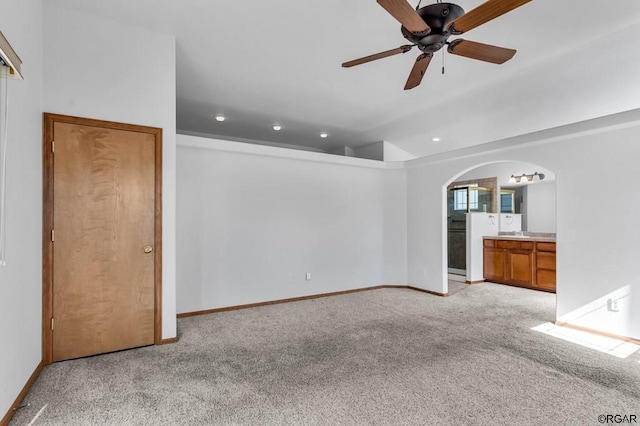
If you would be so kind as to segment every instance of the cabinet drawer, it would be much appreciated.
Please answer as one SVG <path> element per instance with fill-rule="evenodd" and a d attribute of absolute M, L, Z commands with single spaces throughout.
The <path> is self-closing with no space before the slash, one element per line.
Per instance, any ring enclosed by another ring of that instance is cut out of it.
<path fill-rule="evenodd" d="M 556 257 L 555 253 L 543 252 L 537 252 L 537 259 L 536 264 L 537 268 L 551 270 L 556 271 Z"/>
<path fill-rule="evenodd" d="M 498 248 L 511 249 L 519 249 L 520 247 L 520 243 L 519 241 L 511 240 L 496 240 L 496 247 Z"/>
<path fill-rule="evenodd" d="M 520 244 L 520 249 L 525 250 L 533 250 L 534 246 L 534 244 L 533 242 L 521 241 Z"/>
<path fill-rule="evenodd" d="M 537 249 L 538 251 L 551 252 L 556 252 L 556 243 L 552 242 L 537 242 Z"/>
<path fill-rule="evenodd" d="M 533 242 L 526 241 L 508 240 L 496 240 L 496 247 L 499 248 L 521 250 L 533 250 L 534 246 Z"/>

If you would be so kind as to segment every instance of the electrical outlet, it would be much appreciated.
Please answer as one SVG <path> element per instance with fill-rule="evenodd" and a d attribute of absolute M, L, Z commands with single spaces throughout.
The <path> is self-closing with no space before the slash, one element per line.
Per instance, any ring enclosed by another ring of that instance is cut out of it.
<path fill-rule="evenodd" d="M 608 311 L 613 312 L 619 312 L 618 305 L 618 300 L 616 300 L 612 298 L 611 298 L 607 300 L 607 307 Z"/>
<path fill-rule="evenodd" d="M 305 278 L 308 281 L 310 281 L 312 278 L 311 272 L 307 272 Z"/>

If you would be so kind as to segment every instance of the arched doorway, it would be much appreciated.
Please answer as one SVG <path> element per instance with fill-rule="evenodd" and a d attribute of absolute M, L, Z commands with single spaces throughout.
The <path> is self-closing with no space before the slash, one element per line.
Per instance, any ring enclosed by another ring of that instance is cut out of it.
<path fill-rule="evenodd" d="M 465 288 L 467 284 L 484 282 L 483 259 L 483 237 L 509 233 L 524 233 L 523 237 L 529 238 L 533 235 L 556 235 L 556 175 L 552 171 L 535 164 L 519 161 L 498 161 L 479 164 L 461 171 L 450 178 L 443 186 L 443 202 L 445 206 L 443 221 L 446 236 L 443 240 L 443 251 L 447 259 L 443 276 L 448 278 L 445 293 L 452 294 Z"/>

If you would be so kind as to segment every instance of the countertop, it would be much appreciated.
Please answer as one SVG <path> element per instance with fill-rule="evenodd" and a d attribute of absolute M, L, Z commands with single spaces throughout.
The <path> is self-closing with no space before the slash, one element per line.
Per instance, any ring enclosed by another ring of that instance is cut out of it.
<path fill-rule="evenodd" d="M 525 232 L 524 235 L 516 235 L 513 233 L 507 233 L 496 236 L 484 236 L 483 239 L 502 240 L 532 241 L 535 242 L 556 242 L 556 238 L 555 234 L 549 233 L 543 233 Z"/>

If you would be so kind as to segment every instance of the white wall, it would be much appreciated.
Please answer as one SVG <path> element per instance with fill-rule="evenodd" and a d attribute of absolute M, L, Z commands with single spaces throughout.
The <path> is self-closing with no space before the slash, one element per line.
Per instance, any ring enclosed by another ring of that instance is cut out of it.
<path fill-rule="evenodd" d="M 394 145 L 388 142 L 383 141 L 383 157 L 384 161 L 406 161 L 417 158 L 416 156 L 405 151 Z"/>
<path fill-rule="evenodd" d="M 628 195 L 636 193 L 633 181 L 629 179 L 629 171 L 635 169 L 640 150 L 637 140 L 640 136 L 640 109 L 629 112 L 497 142 L 463 152 L 438 155 L 408 162 L 408 284 L 435 291 L 446 289 L 445 258 L 442 248 L 446 240 L 444 187 L 462 173 L 476 166 L 496 161 L 517 160 L 538 164 L 556 173 L 557 203 L 557 319 L 603 331 L 640 339 L 640 278 L 633 274 L 640 249 L 640 227 L 620 227 L 619 221 L 612 219 L 621 216 L 620 206 L 624 205 L 627 212 L 640 211 L 640 198 Z M 610 297 L 619 298 L 619 312 L 607 312 L 606 301 Z M 593 170 L 599 170 L 598 179 L 593 179 Z M 593 209 L 594 197 L 598 200 L 598 209 Z"/>
<path fill-rule="evenodd" d="M 358 147 L 354 149 L 354 156 L 356 157 L 374 160 L 382 161 L 384 158 L 384 143 L 381 141 Z"/>
<path fill-rule="evenodd" d="M 555 181 L 555 173 L 544 168 L 539 165 L 535 165 L 528 162 L 516 161 L 504 161 L 502 162 L 496 162 L 475 168 L 456 178 L 456 180 L 462 181 L 476 179 L 497 177 L 499 187 L 510 186 L 516 186 L 519 185 L 509 182 L 511 175 L 522 175 L 522 173 L 531 174 L 536 172 L 545 174 L 545 182 Z"/>
<path fill-rule="evenodd" d="M 163 338 L 176 337 L 175 273 L 175 145 L 176 123 L 175 56 L 175 40 L 173 36 L 155 33 L 139 28 L 125 25 L 109 20 L 58 7 L 45 1 L 44 12 L 47 18 L 44 23 L 44 110 L 48 112 L 157 127 L 163 128 L 163 288 L 162 303 L 163 315 L 162 332 Z"/>
<path fill-rule="evenodd" d="M 5 415 L 42 358 L 41 342 L 42 290 L 42 230 L 42 94 L 42 0 L 23 0 L 11 2 L 2 2 L 0 17 L 0 29 L 7 38 L 23 61 L 24 81 L 8 80 L 8 90 L 10 98 L 8 132 L 6 214 L 6 246 L 7 252 L 6 265 L 0 267 L 0 341 L 2 345 L 0 352 L 0 418 Z"/>
<path fill-rule="evenodd" d="M 400 170 L 385 170 L 383 183 L 384 187 L 384 239 L 383 243 L 384 251 L 384 284 L 399 285 L 406 285 L 407 281 L 407 174 L 404 168 Z"/>
<path fill-rule="evenodd" d="M 178 245 L 178 312 L 187 312 L 386 284 L 403 284 L 406 280 L 406 219 L 405 170 L 389 168 L 382 162 L 242 144 L 178 135 L 178 209 L 177 213 Z M 305 272 L 312 272 L 312 281 L 305 281 Z"/>
<path fill-rule="evenodd" d="M 495 236 L 499 234 L 500 218 L 501 214 L 491 213 L 471 213 L 466 215 L 466 281 L 472 283 L 484 280 L 484 266 L 483 257 L 484 243 L 483 236 Z"/>
<path fill-rule="evenodd" d="M 355 156 L 355 151 L 354 149 L 347 146 L 342 146 L 335 149 L 329 151 L 328 153 L 336 155 L 348 156 L 351 157 Z"/>
<path fill-rule="evenodd" d="M 555 182 L 542 182 L 528 185 L 527 190 L 527 210 L 526 214 L 527 220 L 527 230 L 531 232 L 556 232 L 556 186 Z M 594 199 L 594 210 L 599 208 L 598 203 Z"/>

